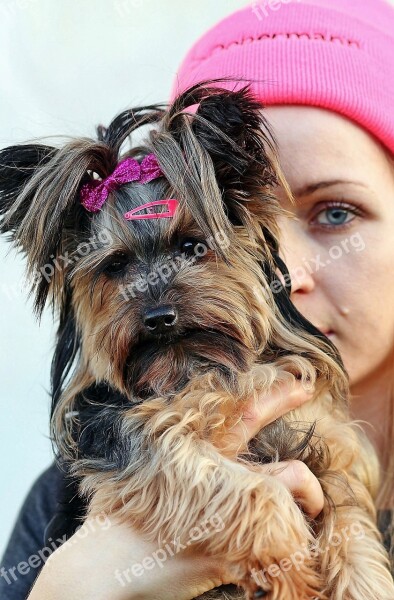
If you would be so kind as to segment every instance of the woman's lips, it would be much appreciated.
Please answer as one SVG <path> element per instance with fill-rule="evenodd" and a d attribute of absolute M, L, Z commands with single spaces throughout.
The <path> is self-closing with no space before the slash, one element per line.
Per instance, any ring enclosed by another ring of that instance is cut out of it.
<path fill-rule="evenodd" d="M 318 327 L 318 328 L 326 337 L 330 338 L 335 335 L 335 332 L 329 329 L 325 329 Z"/>

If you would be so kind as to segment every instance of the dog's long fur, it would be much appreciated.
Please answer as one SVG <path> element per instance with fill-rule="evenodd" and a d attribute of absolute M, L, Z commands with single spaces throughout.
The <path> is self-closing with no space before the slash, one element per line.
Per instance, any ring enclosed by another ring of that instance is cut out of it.
<path fill-rule="evenodd" d="M 377 459 L 360 428 L 348 420 L 348 379 L 334 345 L 295 310 L 277 272 L 286 269 L 279 257 L 277 217 L 282 213 L 274 192 L 279 182 L 287 189 L 276 158 L 275 145 L 261 108 L 246 86 L 236 92 L 217 86 L 226 79 L 202 82 L 185 91 L 169 106 L 157 105 L 131 109 L 116 117 L 108 128 L 98 127 L 98 140 L 76 139 L 58 148 L 37 144 L 12 146 L 0 152 L 0 201 L 1 229 L 25 253 L 38 316 L 48 301 L 60 319 L 52 370 L 52 434 L 59 461 L 66 465 L 71 484 L 56 526 L 71 531 L 87 512 L 83 508 L 94 494 L 96 512 L 104 511 L 142 531 L 148 538 L 162 541 L 184 536 L 201 520 L 219 514 L 225 525 L 221 532 L 209 532 L 199 542 L 206 552 L 233 562 L 237 587 L 220 587 L 199 597 L 205 599 L 250 597 L 257 587 L 250 571 L 265 569 L 301 552 L 305 558 L 294 568 L 282 568 L 279 578 L 266 573 L 260 587 L 274 600 L 393 600 L 394 588 L 376 524 Z M 286 381 L 316 388 L 312 400 L 266 427 L 235 458 L 227 433 L 240 420 L 247 400 Z M 80 205 L 78 190 L 95 173 L 106 178 L 125 155 L 140 158 L 154 151 L 165 175 L 146 184 L 130 183 L 113 192 L 99 213 L 89 213 Z M 308 519 L 281 481 L 261 472 L 260 464 L 292 459 L 302 460 L 320 480 L 325 496 L 325 508 L 316 520 Z M 122 214 L 143 203 L 172 196 L 180 200 L 179 210 L 173 219 L 126 221 Z M 155 335 L 144 326 L 145 311 L 164 304 L 175 309 L 177 320 L 170 334 Z M 151 128 L 143 144 L 123 150 L 132 133 L 145 124 Z M 140 276 L 159 272 L 167 264 L 167 276 L 138 289 L 134 285 Z M 362 540 L 343 536 L 356 521 L 363 530 Z M 197 241 L 205 247 L 204 255 L 196 256 Z M 333 533 L 342 537 L 342 543 L 333 543 Z M 304 552 L 317 543 L 321 551 Z M 197 103 L 197 112 L 186 111 Z"/>

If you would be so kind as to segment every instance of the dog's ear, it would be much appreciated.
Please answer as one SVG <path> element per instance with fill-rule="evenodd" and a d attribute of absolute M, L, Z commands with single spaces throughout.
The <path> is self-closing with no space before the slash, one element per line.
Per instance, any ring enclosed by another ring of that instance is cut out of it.
<path fill-rule="evenodd" d="M 223 82 L 245 81 L 233 78 L 222 78 L 202 81 L 187 89 L 175 99 L 164 120 L 164 125 L 178 143 L 190 169 L 205 182 L 209 178 L 211 189 L 207 189 L 211 207 L 215 213 L 214 226 L 223 228 L 227 235 L 228 228 L 220 214 L 220 209 L 224 210 L 227 221 L 231 226 L 240 225 L 246 227 L 249 237 L 259 244 L 269 239 L 277 239 L 279 234 L 276 223 L 281 210 L 276 197 L 276 187 L 281 183 L 291 199 L 291 193 L 280 168 L 275 138 L 264 115 L 264 106 L 250 90 L 250 82 L 237 91 L 232 91 L 216 85 Z M 200 200 L 195 216 L 202 214 L 201 225 L 211 218 Z M 218 194 L 212 193 L 213 178 Z M 196 105 L 191 113 L 187 110 Z M 174 147 L 173 157 L 177 153 Z M 263 240 L 259 239 L 263 231 Z"/>
<path fill-rule="evenodd" d="M 255 99 L 250 90 L 250 84 L 236 92 L 224 90 L 219 93 L 212 93 L 202 98 L 199 104 L 192 127 L 194 132 L 200 143 L 209 153 L 217 168 L 218 176 L 226 177 L 238 175 L 238 183 L 247 184 L 251 169 L 258 169 L 258 179 L 268 185 L 277 183 L 276 173 L 272 164 L 272 157 L 275 153 L 275 144 L 273 135 L 263 115 L 263 105 Z"/>
<path fill-rule="evenodd" d="M 278 205 L 275 198 L 275 189 L 280 183 L 289 191 L 280 169 L 275 138 L 264 115 L 262 103 L 250 92 L 250 83 L 236 92 L 226 90 L 203 97 L 198 107 L 192 127 L 199 142 L 209 154 L 213 162 L 217 181 L 222 193 L 222 198 L 229 218 L 234 225 L 243 225 L 249 228 L 250 218 L 258 216 L 263 219 L 262 226 L 268 226 L 275 221 Z"/>
<path fill-rule="evenodd" d="M 7 147 L 0 152 L 0 214 L 2 218 L 0 229 L 1 233 L 11 232 L 10 240 L 15 240 L 14 236 L 18 227 L 28 211 L 31 198 L 26 195 L 22 203 L 16 204 L 15 201 L 31 177 L 32 177 L 39 166 L 47 164 L 56 152 L 55 148 L 47 146 L 34 144 Z"/>
<path fill-rule="evenodd" d="M 58 149 L 37 144 L 31 145 L 18 145 L 6 148 L 0 152 L 0 233 L 9 233 L 9 240 L 24 253 L 27 259 L 27 272 L 32 282 L 32 290 L 35 294 L 35 312 L 40 315 L 45 305 L 49 292 L 62 285 L 62 271 L 55 268 L 52 278 L 37 276 L 46 265 L 56 264 L 56 258 L 63 250 L 64 237 L 67 230 L 76 233 L 86 225 L 89 216 L 78 200 L 79 189 L 89 170 L 94 171 L 104 177 L 116 166 L 116 157 L 106 144 L 85 138 L 79 138 Z"/>

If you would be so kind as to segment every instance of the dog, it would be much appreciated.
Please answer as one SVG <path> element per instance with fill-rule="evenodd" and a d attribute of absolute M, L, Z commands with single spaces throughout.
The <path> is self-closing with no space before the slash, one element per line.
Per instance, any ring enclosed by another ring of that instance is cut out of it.
<path fill-rule="evenodd" d="M 229 561 L 234 569 L 234 586 L 222 586 L 198 597 L 202 600 L 266 597 L 275 600 L 394 600 L 394 586 L 376 522 L 374 499 L 377 489 L 376 458 L 361 429 L 350 421 L 348 411 L 348 378 L 335 346 L 297 311 L 290 300 L 287 268 L 280 257 L 278 218 L 283 213 L 275 194 L 278 184 L 291 193 L 280 170 L 275 143 L 261 104 L 246 85 L 236 92 L 220 85 L 225 79 L 206 80 L 185 90 L 168 106 L 158 104 L 125 110 L 107 126 L 97 126 L 97 139 L 80 138 L 56 147 L 39 144 L 22 144 L 3 149 L 0 154 L 0 200 L 1 232 L 24 253 L 38 317 L 49 303 L 58 317 L 57 341 L 52 366 L 51 434 L 57 458 L 66 473 L 63 507 L 52 526 L 73 529 L 88 514 L 108 513 L 163 544 L 171 539 L 185 540 L 188 532 L 218 515 L 225 526 L 219 531 L 204 530 L 195 542 L 208 554 Z M 260 393 L 269 393 L 282 381 L 299 382 L 315 392 L 309 402 L 266 427 L 234 457 L 227 440 L 232 427 L 241 421 L 245 404 Z M 261 465 L 292 459 L 302 460 L 318 478 L 325 496 L 324 509 L 315 520 L 307 516 L 281 481 L 261 472 Z M 131 144 L 131 136 L 147 125 L 148 131 L 140 145 Z M 363 536 L 350 535 L 356 522 Z M 89 505 L 95 497 L 95 512 Z"/>

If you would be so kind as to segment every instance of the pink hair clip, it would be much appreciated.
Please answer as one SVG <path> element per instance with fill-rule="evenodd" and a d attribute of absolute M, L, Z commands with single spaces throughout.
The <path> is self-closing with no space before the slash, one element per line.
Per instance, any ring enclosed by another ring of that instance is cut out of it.
<path fill-rule="evenodd" d="M 164 218 L 173 217 L 177 208 L 179 204 L 178 200 L 172 198 L 155 201 L 152 201 L 139 206 L 124 214 L 125 219 L 129 220 L 152 219 Z M 167 205 L 167 212 L 154 212 L 151 207 L 156 206 L 163 206 Z M 142 209 L 147 209 L 148 213 L 135 214 Z"/>

